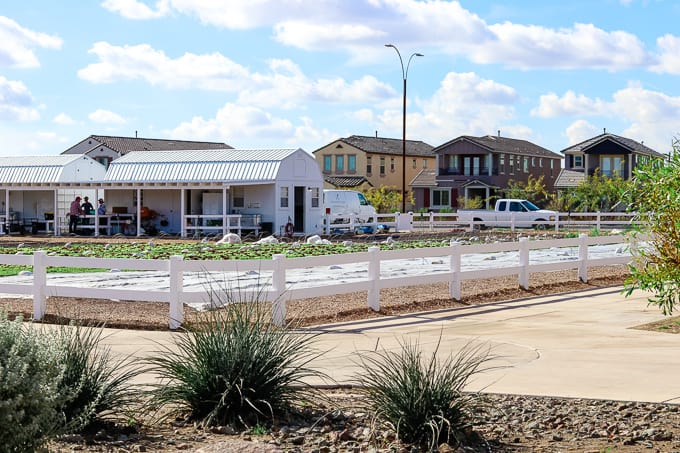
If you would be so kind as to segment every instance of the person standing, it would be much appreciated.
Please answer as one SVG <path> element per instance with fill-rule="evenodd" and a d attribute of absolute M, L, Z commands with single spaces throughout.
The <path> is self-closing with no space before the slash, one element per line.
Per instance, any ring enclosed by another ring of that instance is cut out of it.
<path fill-rule="evenodd" d="M 101 197 L 98 201 L 97 215 L 100 216 L 105 216 L 106 214 L 106 206 L 104 201 Z M 101 226 L 105 226 L 107 225 L 107 221 L 108 219 L 104 217 L 99 219 L 99 225 Z M 106 234 L 106 228 L 100 228 L 99 233 L 100 235 L 105 234 Z"/>
<path fill-rule="evenodd" d="M 71 202 L 69 212 L 69 234 L 75 234 L 77 230 L 77 226 L 79 217 L 82 212 L 80 202 L 81 198 L 77 195 L 73 202 Z"/>

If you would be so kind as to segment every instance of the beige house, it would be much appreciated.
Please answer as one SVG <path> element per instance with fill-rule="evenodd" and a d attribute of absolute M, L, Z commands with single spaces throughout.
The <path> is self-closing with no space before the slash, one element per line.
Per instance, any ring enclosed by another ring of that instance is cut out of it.
<path fill-rule="evenodd" d="M 350 181 L 361 182 L 353 188 L 359 188 L 368 186 L 377 187 L 392 187 L 398 190 L 402 190 L 403 154 L 403 141 L 399 139 L 353 135 L 349 137 L 338 139 L 316 150 L 313 154 L 320 167 L 325 179 L 324 188 L 344 188 L 349 189 L 354 187 L 342 186 L 337 185 L 339 181 Z M 406 140 L 406 192 L 410 192 L 410 182 L 423 170 L 435 168 L 436 161 L 432 146 L 421 141 Z"/>

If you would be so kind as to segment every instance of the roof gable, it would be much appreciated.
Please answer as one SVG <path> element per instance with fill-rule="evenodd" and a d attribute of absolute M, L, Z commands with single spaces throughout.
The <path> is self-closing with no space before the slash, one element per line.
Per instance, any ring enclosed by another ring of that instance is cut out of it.
<path fill-rule="evenodd" d="M 571 154 L 581 152 L 585 153 L 597 146 L 606 141 L 611 141 L 633 153 L 651 156 L 659 158 L 665 158 L 665 156 L 641 143 L 634 140 L 609 133 L 604 133 L 571 146 L 562 150 L 562 154 Z"/>
<path fill-rule="evenodd" d="M 433 149 L 434 153 L 439 153 L 459 142 L 466 141 L 482 148 L 490 152 L 542 157 L 561 159 L 562 156 L 554 152 L 526 140 L 516 139 L 506 137 L 489 135 L 478 137 L 462 135 Z"/>

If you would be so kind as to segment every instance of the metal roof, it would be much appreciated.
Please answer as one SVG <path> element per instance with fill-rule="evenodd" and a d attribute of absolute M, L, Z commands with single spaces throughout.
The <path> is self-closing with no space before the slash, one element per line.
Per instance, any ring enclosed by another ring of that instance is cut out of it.
<path fill-rule="evenodd" d="M 62 182 L 62 176 L 64 168 L 71 163 L 80 159 L 84 159 L 82 155 L 55 155 L 53 156 L 16 156 L 0 157 L 0 184 L 33 183 L 47 183 Z"/>
<path fill-rule="evenodd" d="M 178 182 L 209 182 L 213 181 L 230 182 L 259 182 L 276 180 L 281 161 L 299 150 L 293 149 L 223 149 L 219 150 L 152 151 L 135 151 L 111 162 L 105 178 L 106 182 L 163 182 L 167 181 Z"/>

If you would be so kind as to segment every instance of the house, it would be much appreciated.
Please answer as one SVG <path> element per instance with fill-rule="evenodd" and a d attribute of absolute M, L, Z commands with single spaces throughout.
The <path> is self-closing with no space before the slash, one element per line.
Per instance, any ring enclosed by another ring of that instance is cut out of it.
<path fill-rule="evenodd" d="M 106 168 L 114 160 L 132 151 L 169 151 L 211 149 L 231 149 L 232 147 L 224 143 L 216 142 L 208 142 L 162 139 L 95 135 L 91 135 L 60 154 L 84 154 L 101 163 Z"/>
<path fill-rule="evenodd" d="M 130 229 L 137 235 L 142 230 L 187 236 L 195 234 L 222 233 L 235 214 L 241 216 L 243 226 L 252 231 L 256 226 L 269 233 L 282 234 L 288 223 L 292 224 L 295 233 L 316 233 L 321 231 L 323 177 L 313 156 L 301 149 L 209 149 L 177 151 L 165 150 L 131 152 L 112 162 L 103 181 L 97 188 L 106 190 L 107 204 L 112 210 L 133 215 L 137 224 Z"/>
<path fill-rule="evenodd" d="M 555 183 L 555 189 L 562 190 L 578 186 L 589 176 L 593 175 L 597 172 L 604 176 L 610 177 L 616 175 L 626 179 L 632 179 L 633 169 L 638 165 L 650 159 L 664 159 L 666 156 L 634 140 L 609 133 L 604 129 L 604 133 L 562 150 L 565 157 L 565 165 Z"/>
<path fill-rule="evenodd" d="M 498 136 L 488 135 L 479 137 L 469 136 L 460 136 L 433 149 L 437 159 L 435 183 L 431 186 L 421 185 L 414 193 L 417 204 L 432 210 L 447 209 L 458 206 L 459 199 L 467 200 L 478 197 L 486 202 L 488 208 L 491 203 L 491 198 L 498 195 L 503 189 L 507 188 L 510 181 L 526 182 L 530 175 L 536 179 L 542 176 L 547 191 L 552 191 L 561 167 L 562 156 L 540 146 L 525 140 L 502 137 L 499 132 Z"/>
<path fill-rule="evenodd" d="M 354 181 L 362 181 L 361 185 L 376 187 L 391 187 L 402 190 L 403 166 L 403 139 L 382 138 L 376 135 L 375 137 L 354 135 L 336 140 L 316 150 L 313 154 L 324 176 L 326 188 L 351 188 L 338 185 L 339 178 L 362 178 Z M 432 146 L 421 141 L 406 140 L 406 148 L 405 177 L 407 186 L 406 192 L 411 191 L 407 184 L 422 170 L 435 167 L 435 159 Z"/>
<path fill-rule="evenodd" d="M 70 203 L 74 197 L 74 193 L 81 190 L 80 185 L 102 180 L 106 172 L 105 168 L 99 163 L 85 155 L 55 155 L 51 156 L 32 156 L 0 157 L 0 217 L 1 233 L 12 232 L 22 232 L 28 230 L 53 234 L 59 234 L 58 225 L 62 222 L 67 225 L 66 217 Z"/>

